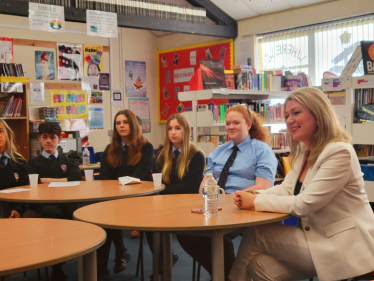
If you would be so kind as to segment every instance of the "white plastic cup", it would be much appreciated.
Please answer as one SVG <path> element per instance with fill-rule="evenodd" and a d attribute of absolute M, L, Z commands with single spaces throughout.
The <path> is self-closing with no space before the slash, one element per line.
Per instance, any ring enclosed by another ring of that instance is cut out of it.
<path fill-rule="evenodd" d="M 88 181 L 92 181 L 93 179 L 93 170 L 84 170 L 85 174 L 85 180 Z"/>
<path fill-rule="evenodd" d="M 162 173 L 153 173 L 152 175 L 153 179 L 154 187 L 161 187 L 162 179 Z"/>
<path fill-rule="evenodd" d="M 38 176 L 40 175 L 36 174 L 29 174 L 30 187 L 37 187 L 38 183 Z"/>

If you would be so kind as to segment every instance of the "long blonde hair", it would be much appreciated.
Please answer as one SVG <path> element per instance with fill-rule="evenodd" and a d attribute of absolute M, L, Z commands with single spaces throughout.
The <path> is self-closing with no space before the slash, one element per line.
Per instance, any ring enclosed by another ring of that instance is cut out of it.
<path fill-rule="evenodd" d="M 287 98 L 284 103 L 284 111 L 286 112 L 287 103 L 292 100 L 296 101 L 311 112 L 317 120 L 317 124 L 316 131 L 311 138 L 311 146 L 312 148 L 307 159 L 309 166 L 313 167 L 319 155 L 329 143 L 336 142 L 344 142 L 351 143 L 351 137 L 344 129 L 341 125 L 331 104 L 326 95 L 318 89 L 311 87 L 303 87 L 305 88 L 298 89 L 292 92 Z M 291 151 L 290 158 L 292 164 L 300 152 L 300 142 L 292 140 L 291 132 L 287 129 L 287 136 Z"/>
<path fill-rule="evenodd" d="M 177 121 L 181 127 L 183 134 L 183 150 L 182 154 L 178 157 L 176 166 L 177 168 L 178 179 L 182 180 L 186 172 L 189 168 L 189 164 L 187 162 L 191 160 L 192 156 L 198 151 L 202 153 L 198 147 L 191 143 L 190 137 L 191 133 L 190 125 L 187 118 L 182 114 L 173 114 L 168 118 L 166 126 L 167 131 L 164 143 L 164 147 L 157 158 L 156 163 L 157 168 L 162 171 L 163 176 L 163 180 L 166 184 L 170 184 L 170 173 L 172 168 L 173 154 L 172 149 L 173 145 L 169 138 L 168 133 L 168 128 L 171 120 L 177 120 Z"/>
<path fill-rule="evenodd" d="M 0 119 L 0 125 L 4 131 L 4 132 L 6 136 L 6 150 L 9 155 L 9 156 L 14 163 L 20 164 L 19 160 L 22 159 L 24 159 L 22 155 L 17 152 L 17 149 L 15 143 L 15 139 L 13 131 L 11 129 L 6 122 L 2 119 Z"/>
<path fill-rule="evenodd" d="M 246 122 L 246 124 L 252 123 L 251 127 L 249 130 L 249 134 L 252 139 L 254 138 L 258 140 L 262 141 L 266 143 L 268 142 L 270 134 L 267 128 L 263 126 L 263 123 L 261 119 L 254 111 L 247 109 L 247 107 L 242 105 L 234 105 L 226 111 L 226 117 L 229 112 L 234 111 L 241 113 Z"/>

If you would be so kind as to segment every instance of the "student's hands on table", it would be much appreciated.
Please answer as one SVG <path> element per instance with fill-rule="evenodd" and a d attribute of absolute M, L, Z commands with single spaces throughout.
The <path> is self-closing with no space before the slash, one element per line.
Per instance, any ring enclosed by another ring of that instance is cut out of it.
<path fill-rule="evenodd" d="M 254 209 L 254 201 L 256 197 L 256 193 L 255 195 L 254 192 L 250 190 L 243 190 L 241 191 L 235 191 L 233 199 L 234 200 L 234 204 L 237 205 L 238 208 L 245 209 Z"/>

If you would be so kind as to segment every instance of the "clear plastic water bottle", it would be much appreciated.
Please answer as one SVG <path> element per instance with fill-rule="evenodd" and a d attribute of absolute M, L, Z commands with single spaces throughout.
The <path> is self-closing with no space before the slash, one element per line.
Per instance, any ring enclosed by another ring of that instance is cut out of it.
<path fill-rule="evenodd" d="M 88 166 L 90 163 L 90 153 L 87 147 L 86 146 L 83 152 L 83 164 L 84 166 Z"/>
<path fill-rule="evenodd" d="M 202 191 L 203 193 L 203 212 L 205 216 L 212 216 L 217 215 L 218 211 L 217 184 L 217 183 L 212 173 L 208 173 L 203 183 Z"/>

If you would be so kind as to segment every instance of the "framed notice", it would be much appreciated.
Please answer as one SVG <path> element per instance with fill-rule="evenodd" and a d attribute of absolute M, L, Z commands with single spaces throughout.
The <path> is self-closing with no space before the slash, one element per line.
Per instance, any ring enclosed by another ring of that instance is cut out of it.
<path fill-rule="evenodd" d="M 233 42 L 232 38 L 227 40 L 214 42 L 173 49 L 158 51 L 157 55 L 158 67 L 158 74 L 159 86 L 158 90 L 159 104 L 159 123 L 165 123 L 170 115 L 183 112 L 189 110 L 191 110 L 192 104 L 191 102 L 180 102 L 178 98 L 179 92 L 187 91 L 189 88 L 189 81 L 196 71 L 200 66 L 200 61 L 205 60 L 219 60 L 223 61 L 224 67 L 227 70 L 231 69 L 231 65 L 233 65 Z"/>

